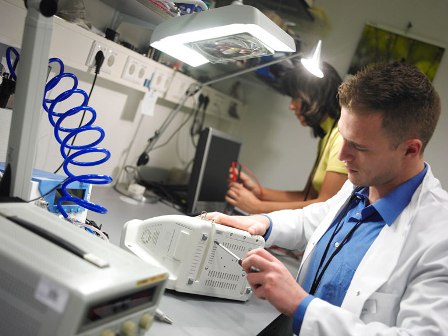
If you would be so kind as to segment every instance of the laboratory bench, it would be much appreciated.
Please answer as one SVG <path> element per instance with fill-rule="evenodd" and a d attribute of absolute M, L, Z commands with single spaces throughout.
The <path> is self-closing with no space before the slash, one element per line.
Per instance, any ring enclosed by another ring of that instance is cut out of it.
<path fill-rule="evenodd" d="M 168 336 L 180 336 L 184 335 L 198 336 L 203 335 L 224 336 L 245 336 L 256 335 L 280 313 L 266 301 L 257 298 L 253 294 L 248 301 L 243 302 L 191 294 L 182 293 L 171 290 L 166 290 L 161 300 L 159 307 L 173 322 L 172 324 L 156 321 L 154 323 L 145 336 L 159 335 Z M 102 230 L 108 234 L 111 243 L 119 245 L 122 226 L 131 219 L 145 219 L 157 216 L 181 213 L 179 211 L 167 204 L 160 202 L 151 203 L 137 201 L 121 194 L 112 187 L 94 187 L 91 197 L 91 201 L 100 204 L 109 210 L 106 214 L 99 214 L 89 211 L 87 218 L 103 225 Z"/>

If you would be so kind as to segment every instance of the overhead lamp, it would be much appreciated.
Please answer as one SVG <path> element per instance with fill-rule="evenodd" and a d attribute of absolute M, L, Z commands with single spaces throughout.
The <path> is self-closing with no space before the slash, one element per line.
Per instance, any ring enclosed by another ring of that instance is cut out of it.
<path fill-rule="evenodd" d="M 295 52 L 295 44 L 293 38 L 279 27 L 260 11 L 254 7 L 245 5 L 230 5 L 168 19 L 156 27 L 151 36 L 151 46 L 177 59 L 194 67 L 207 63 L 222 63 L 256 57 L 271 55 L 278 51 L 283 52 Z"/>
<path fill-rule="evenodd" d="M 308 58 L 303 58 L 302 57 L 301 62 L 308 71 L 314 75 L 319 78 L 323 78 L 325 76 L 324 75 L 320 67 L 321 42 L 321 40 L 319 40 L 317 45 L 315 49 L 314 50 L 312 57 Z"/>

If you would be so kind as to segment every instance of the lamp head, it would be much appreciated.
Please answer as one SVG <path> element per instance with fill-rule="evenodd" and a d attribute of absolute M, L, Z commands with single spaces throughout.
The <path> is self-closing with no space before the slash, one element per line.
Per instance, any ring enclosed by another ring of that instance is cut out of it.
<path fill-rule="evenodd" d="M 274 54 L 276 51 L 289 52 L 295 51 L 294 39 L 290 36 L 256 8 L 251 6 L 241 5 L 230 5 L 169 19 L 157 26 L 151 37 L 151 46 L 192 66 L 198 66 L 209 62 L 220 63 Z"/>
<path fill-rule="evenodd" d="M 303 58 L 302 57 L 301 62 L 307 70 L 315 76 L 319 78 L 323 78 L 325 76 L 324 75 L 320 67 L 321 42 L 321 40 L 319 40 L 311 58 Z"/>

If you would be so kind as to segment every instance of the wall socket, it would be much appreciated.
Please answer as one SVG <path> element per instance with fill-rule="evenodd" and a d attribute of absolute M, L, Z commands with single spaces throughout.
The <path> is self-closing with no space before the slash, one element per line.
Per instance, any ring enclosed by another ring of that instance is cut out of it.
<path fill-rule="evenodd" d="M 99 41 L 94 41 L 90 50 L 86 63 L 89 72 L 95 69 L 95 56 L 99 50 L 104 53 L 105 59 L 101 68 L 100 72 L 110 74 L 115 63 L 117 56 L 117 52 L 106 46 L 98 42 Z"/>
<path fill-rule="evenodd" d="M 159 92 L 163 94 L 164 93 L 166 92 L 169 86 L 172 75 L 158 70 L 155 70 L 152 75 L 150 86 L 151 89 Z"/>
<path fill-rule="evenodd" d="M 150 71 L 148 65 L 130 56 L 128 56 L 124 69 L 123 68 L 122 78 L 129 81 L 134 83 L 143 85 L 145 79 L 150 78 Z"/>

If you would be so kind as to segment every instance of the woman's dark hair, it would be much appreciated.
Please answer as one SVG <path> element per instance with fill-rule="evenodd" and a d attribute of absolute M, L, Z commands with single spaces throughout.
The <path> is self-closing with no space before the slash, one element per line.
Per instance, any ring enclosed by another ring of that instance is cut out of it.
<path fill-rule="evenodd" d="M 320 124 L 327 115 L 336 120 L 340 117 L 340 107 L 337 95 L 339 86 L 343 81 L 335 69 L 329 64 L 324 62 L 322 65 L 322 70 L 324 74 L 324 78 L 319 78 L 311 74 L 299 60 L 292 69 L 288 70 L 283 77 L 282 81 L 284 93 L 293 99 L 300 98 L 302 101 L 302 107 L 301 112 L 307 124 L 312 128 L 314 137 L 323 136 Z"/>

